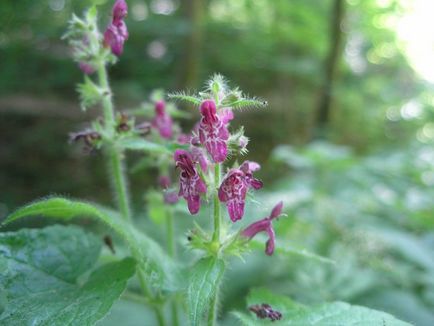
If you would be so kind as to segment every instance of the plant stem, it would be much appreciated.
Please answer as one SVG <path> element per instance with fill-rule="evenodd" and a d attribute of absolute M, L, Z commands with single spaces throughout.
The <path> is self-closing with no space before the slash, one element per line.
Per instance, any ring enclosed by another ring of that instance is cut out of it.
<path fill-rule="evenodd" d="M 214 219 L 214 232 L 212 237 L 212 241 L 218 245 L 218 248 L 220 248 L 221 234 L 221 211 L 220 202 L 218 196 L 218 188 L 220 185 L 221 163 L 215 163 L 214 178 L 214 199 L 213 197 L 214 207 L 213 213 Z M 210 307 L 208 317 L 208 326 L 214 326 L 216 322 L 217 317 L 218 303 L 218 296 L 219 288 L 217 287 L 216 291 L 210 303 Z"/>
<path fill-rule="evenodd" d="M 145 296 L 151 300 L 152 300 L 153 296 L 152 292 L 151 291 L 147 285 L 142 271 L 139 266 L 138 270 L 137 268 L 137 273 L 140 285 Z M 164 315 L 161 306 L 159 305 L 152 304 L 151 306 L 153 307 L 158 323 L 159 326 L 163 326 L 167 325 L 165 324 Z"/>
<path fill-rule="evenodd" d="M 217 190 L 220 184 L 220 176 L 221 164 L 219 163 L 215 163 L 214 180 L 214 209 L 213 213 L 214 219 L 214 231 L 212 239 L 214 243 L 215 242 L 220 243 L 221 225 L 221 217 L 220 202 L 218 196 L 218 190 Z"/>
<path fill-rule="evenodd" d="M 174 258 L 176 255 L 176 248 L 174 236 L 174 229 L 173 212 L 171 208 L 172 207 L 166 207 L 166 229 L 167 245 L 167 249 L 170 257 Z"/>
<path fill-rule="evenodd" d="M 122 158 L 123 154 L 121 150 L 117 148 L 111 143 L 110 147 L 107 151 L 112 177 L 111 180 L 115 194 L 118 208 L 120 210 L 122 217 L 129 222 L 131 218 L 127 181 L 124 171 L 124 166 Z M 104 63 L 100 63 L 98 70 L 98 77 L 100 86 L 103 92 L 102 103 L 105 130 L 110 140 L 113 140 L 115 133 L 115 116 L 110 88 L 106 68 Z"/>
<path fill-rule="evenodd" d="M 176 256 L 176 246 L 174 236 L 174 230 L 173 211 L 171 207 L 166 207 L 166 229 L 167 245 L 167 249 L 170 257 L 175 258 Z M 172 324 L 173 326 L 177 326 L 178 324 L 178 308 L 176 295 L 172 300 L 171 304 Z"/>

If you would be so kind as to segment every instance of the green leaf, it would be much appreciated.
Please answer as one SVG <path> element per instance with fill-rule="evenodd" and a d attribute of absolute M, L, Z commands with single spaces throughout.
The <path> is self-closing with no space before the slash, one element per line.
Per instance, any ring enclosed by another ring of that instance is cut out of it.
<path fill-rule="evenodd" d="M 192 95 L 187 94 L 183 92 L 178 92 L 180 93 L 173 93 L 168 95 L 169 100 L 170 99 L 187 102 L 192 104 L 196 106 L 199 106 L 201 103 L 201 99 L 196 97 Z"/>
<path fill-rule="evenodd" d="M 280 255 L 278 254 L 291 255 L 300 256 L 304 258 L 314 260 L 322 263 L 335 265 L 337 263 L 329 258 L 325 257 L 312 253 L 305 249 L 299 249 L 291 246 L 287 244 L 284 246 L 276 246 L 275 254 Z M 259 241 L 255 240 L 250 240 L 250 247 L 254 249 L 263 250 L 265 249 L 265 244 Z"/>
<path fill-rule="evenodd" d="M 9 223 L 28 216 L 43 216 L 67 220 L 80 217 L 88 217 L 93 218 L 102 222 L 111 228 L 129 245 L 131 252 L 134 257 L 143 257 L 138 262 L 142 270 L 146 271 L 146 280 L 152 285 L 159 289 L 171 291 L 178 287 L 177 274 L 176 267 L 174 263 L 156 242 L 137 230 L 129 224 L 122 220 L 117 212 L 80 201 L 74 201 L 58 197 L 54 197 L 38 201 L 19 209 L 6 218 L 5 224 Z"/>
<path fill-rule="evenodd" d="M 211 301 L 218 291 L 225 268 L 223 260 L 212 257 L 200 259 L 190 272 L 190 277 L 187 295 L 189 314 L 191 325 L 203 325 L 202 322 L 208 312 Z"/>
<path fill-rule="evenodd" d="M 122 139 L 118 141 L 118 145 L 125 149 L 132 150 L 151 152 L 153 153 L 172 154 L 172 153 L 166 146 L 152 142 L 146 140 L 141 138 L 125 138 L 127 139 Z"/>
<path fill-rule="evenodd" d="M 222 106 L 231 108 L 235 109 L 254 108 L 260 108 L 265 107 L 269 104 L 265 101 L 261 100 L 252 98 L 253 99 L 240 99 L 235 101 L 229 102 L 231 101 L 224 102 L 223 101 Z"/>
<path fill-rule="evenodd" d="M 276 325 L 301 325 L 305 326 L 320 325 L 364 325 L 381 326 L 385 325 L 396 326 L 404 326 L 409 324 L 397 319 L 393 316 L 383 312 L 349 304 L 342 302 L 336 302 L 328 303 L 317 306 L 309 307 L 298 304 L 286 297 L 278 295 L 275 295 L 267 290 L 261 289 L 254 290 L 249 294 L 247 302 L 249 307 L 255 305 L 266 303 L 270 305 L 274 310 L 279 311 L 282 315 L 282 319 L 278 322 L 272 323 Z M 260 319 L 253 313 L 247 314 L 243 312 L 234 312 L 233 314 L 238 318 L 243 325 L 253 326 L 260 325 L 265 325 L 270 323 L 270 319 Z"/>
<path fill-rule="evenodd" d="M 146 195 L 146 200 L 148 212 L 148 214 L 151 220 L 155 223 L 160 225 L 166 221 L 166 215 L 167 215 L 166 211 L 167 207 L 164 202 L 163 195 L 161 191 L 151 190 L 149 190 Z"/>
<path fill-rule="evenodd" d="M 90 269 L 97 259 L 99 254 L 101 243 L 96 237 L 83 231 L 77 227 L 52 226 L 39 230 L 23 230 L 0 234 L 0 265 L 6 266 L 0 275 L 0 285 L 6 294 L 7 300 L 5 310 L 0 317 L 0 325 L 92 325 L 106 315 L 113 304 L 119 297 L 125 288 L 128 279 L 135 274 L 135 261 L 130 258 L 108 264 L 96 269 L 83 284 L 82 279 L 83 274 Z"/>

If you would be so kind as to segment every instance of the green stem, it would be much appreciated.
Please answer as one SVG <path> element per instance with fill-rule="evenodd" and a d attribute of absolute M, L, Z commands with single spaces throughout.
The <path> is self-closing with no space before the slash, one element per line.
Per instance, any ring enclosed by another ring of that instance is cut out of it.
<path fill-rule="evenodd" d="M 167 246 L 168 252 L 170 257 L 175 258 L 176 256 L 176 246 L 174 236 L 174 230 L 173 211 L 171 207 L 167 207 L 166 210 L 166 228 Z M 178 320 L 178 308 L 176 295 L 172 300 L 171 304 L 172 324 L 174 326 L 175 326 L 179 325 Z"/>
<path fill-rule="evenodd" d="M 122 152 L 118 149 L 113 147 L 110 151 L 110 164 L 112 172 L 112 178 L 113 186 L 117 199 L 117 204 L 122 216 L 125 220 L 130 221 L 131 219 L 131 214 L 129 202 L 129 198 L 127 184 L 127 180 L 124 171 L 124 164 L 122 158 Z"/>
<path fill-rule="evenodd" d="M 173 212 L 171 208 L 172 207 L 166 207 L 166 229 L 167 245 L 167 249 L 170 257 L 174 258 L 176 255 L 176 248 L 174 236 L 174 229 Z"/>
<path fill-rule="evenodd" d="M 124 171 L 124 164 L 122 158 L 123 154 L 122 151 L 117 148 L 112 143 L 107 151 L 112 177 L 112 183 L 116 198 L 117 204 L 122 216 L 125 220 L 130 221 L 131 217 L 127 181 Z M 104 119 L 104 124 L 105 130 L 109 139 L 113 140 L 115 133 L 115 116 L 111 94 L 111 92 L 106 69 L 104 63 L 100 63 L 98 70 L 98 75 L 99 83 L 103 93 L 102 104 Z"/>
<path fill-rule="evenodd" d="M 147 285 L 144 277 L 143 272 L 140 268 L 140 267 L 137 269 L 137 273 L 140 285 L 144 294 L 147 299 L 148 297 L 151 301 L 153 297 L 153 295 L 151 291 Z M 158 323 L 159 326 L 165 326 L 166 324 L 164 318 L 164 316 L 161 305 L 157 305 L 153 304 L 152 306 L 154 310 Z"/>
<path fill-rule="evenodd" d="M 219 163 L 215 163 L 214 180 L 214 187 L 215 185 L 214 194 L 214 209 L 213 213 L 214 221 L 214 231 L 213 236 L 212 238 L 213 242 L 217 242 L 219 245 L 220 243 L 221 225 L 221 217 L 220 202 L 218 196 L 218 190 L 217 190 L 220 185 L 220 176 L 221 164 Z"/>
<path fill-rule="evenodd" d="M 216 163 L 214 173 L 214 196 L 213 200 L 214 206 L 213 214 L 214 220 L 214 232 L 212 237 L 212 241 L 218 245 L 218 248 L 220 248 L 221 234 L 221 211 L 220 202 L 218 196 L 218 188 L 220 184 L 221 164 Z M 218 305 L 218 296 L 219 288 L 217 288 L 215 293 L 211 301 L 210 306 L 208 317 L 208 326 L 213 326 L 216 324 Z"/>

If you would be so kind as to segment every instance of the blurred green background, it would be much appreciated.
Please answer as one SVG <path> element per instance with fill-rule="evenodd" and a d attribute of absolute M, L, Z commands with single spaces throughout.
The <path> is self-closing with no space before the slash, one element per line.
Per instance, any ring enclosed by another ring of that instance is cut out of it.
<path fill-rule="evenodd" d="M 130 37 L 119 63 L 109 69 L 118 109 L 139 105 L 156 87 L 168 90 L 198 89 L 212 73 L 219 72 L 247 93 L 266 99 L 270 103 L 266 110 L 246 110 L 237 114 L 234 125 L 245 125 L 247 135 L 251 138 L 249 158 L 262 164 L 261 176 L 269 192 L 259 198 L 267 204 L 283 197 L 289 217 L 279 224 L 278 234 L 294 244 L 338 261 L 338 267 L 307 260 L 272 258 L 275 266 L 271 272 L 258 258 L 234 269 L 234 286 L 227 288 L 224 309 L 230 309 L 248 288 L 247 281 L 269 286 L 307 303 L 329 300 L 343 300 L 385 310 L 418 325 L 434 325 L 434 73 L 433 2 L 428 0 L 153 0 L 130 0 L 127 21 Z M 60 38 L 72 13 L 80 13 L 91 4 L 98 4 L 102 29 L 109 20 L 111 1 L 31 0 L 2 0 L 0 6 L 0 218 L 18 206 L 47 194 L 58 194 L 109 203 L 111 194 L 107 183 L 104 163 L 100 154 L 85 155 L 78 146 L 67 145 L 68 132 L 82 129 L 96 111 L 80 112 L 75 86 L 83 77 L 71 59 L 67 44 Z M 151 172 L 133 175 L 131 185 L 136 194 L 135 207 L 143 207 L 142 192 L 156 183 Z M 193 121 L 184 125 L 191 128 Z"/>

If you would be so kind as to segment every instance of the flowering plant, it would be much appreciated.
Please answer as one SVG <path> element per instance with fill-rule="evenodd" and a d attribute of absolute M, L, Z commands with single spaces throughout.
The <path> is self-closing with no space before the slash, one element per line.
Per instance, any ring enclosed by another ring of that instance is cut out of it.
<path fill-rule="evenodd" d="M 117 0 L 113 7 L 111 20 L 103 33 L 98 30 L 96 7 L 89 9 L 83 19 L 74 15 L 65 36 L 72 48 L 73 57 L 84 74 L 84 81 L 78 88 L 82 109 L 89 109 L 98 106 L 102 109 L 102 118 L 93 121 L 87 130 L 71 133 L 70 139 L 75 142 L 83 140 L 86 152 L 102 152 L 108 163 L 116 210 L 88 202 L 58 197 L 50 197 L 32 203 L 12 213 L 4 223 L 10 223 L 27 216 L 44 216 L 68 221 L 74 218 L 93 218 L 110 230 L 102 239 L 112 253 L 101 254 L 101 242 L 95 235 L 75 226 L 52 226 L 39 230 L 24 230 L 0 234 L 0 287 L 6 294 L 7 302 L 0 317 L 3 325 L 91 325 L 103 318 L 120 296 L 143 303 L 154 311 L 156 324 L 179 325 L 187 316 L 191 325 L 215 325 L 218 316 L 219 296 L 223 276 L 232 256 L 241 256 L 249 248 L 250 240 L 260 233 L 266 233 L 265 253 L 270 256 L 277 250 L 273 223 L 282 216 L 283 202 L 278 202 L 267 217 L 260 219 L 246 227 L 239 226 L 245 215 L 246 201 L 251 190 L 259 190 L 264 184 L 253 175 L 261 168 L 258 163 L 246 160 L 240 164 L 236 163 L 247 151 L 248 140 L 242 128 L 232 133 L 229 123 L 236 117 L 235 110 L 246 107 L 264 107 L 266 102 L 246 97 L 238 88 L 230 89 L 222 76 L 216 75 L 211 78 L 203 91 L 196 95 L 181 93 L 170 94 L 169 99 L 185 101 L 201 115 L 192 132 L 183 133 L 174 118 L 188 116 L 165 99 L 161 92 L 155 92 L 149 102 L 139 109 L 121 113 L 115 111 L 113 97 L 106 68 L 121 57 L 129 35 L 125 21 L 128 11 L 126 0 Z M 145 157 L 135 166 L 135 170 L 152 165 L 158 169 L 159 191 L 150 191 L 147 196 L 149 206 L 162 210 L 166 227 L 166 248 L 150 237 L 153 229 L 140 227 L 138 216 L 131 208 L 125 163 L 126 151 L 140 151 Z M 207 205 L 212 207 L 211 230 L 207 231 L 197 224 L 189 232 L 186 246 L 199 252 L 199 258 L 192 264 L 177 260 L 178 243 L 175 234 L 174 222 L 176 207 L 186 206 L 190 215 L 196 215 Z M 290 310 L 288 305 L 270 302 L 257 302 L 267 296 L 261 295 L 250 306 L 251 315 L 236 314 L 246 324 L 251 317 L 254 322 L 263 319 L 274 321 L 287 318 Z M 136 122 L 143 114 L 149 118 L 144 121 Z M 155 322 L 143 321 L 144 326 Z M 227 216 L 222 207 L 227 209 Z"/>

